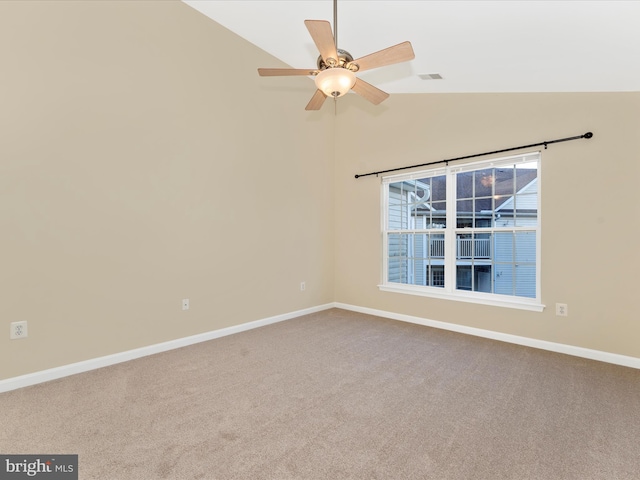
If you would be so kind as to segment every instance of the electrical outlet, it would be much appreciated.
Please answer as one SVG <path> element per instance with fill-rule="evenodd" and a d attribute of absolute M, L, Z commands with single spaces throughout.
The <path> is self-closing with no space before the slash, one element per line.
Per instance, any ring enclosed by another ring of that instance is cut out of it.
<path fill-rule="evenodd" d="M 17 322 L 10 322 L 10 339 L 19 339 L 28 337 L 27 321 L 21 321 Z"/>
<path fill-rule="evenodd" d="M 568 304 L 556 303 L 556 315 L 559 316 L 568 316 Z"/>
<path fill-rule="evenodd" d="M 300 283 L 300 291 L 305 291 L 306 289 L 306 281 L 305 283 L 304 281 Z"/>
<path fill-rule="evenodd" d="M 182 302 L 182 311 L 189 310 L 190 304 L 190 303 L 189 299 L 183 299 Z"/>

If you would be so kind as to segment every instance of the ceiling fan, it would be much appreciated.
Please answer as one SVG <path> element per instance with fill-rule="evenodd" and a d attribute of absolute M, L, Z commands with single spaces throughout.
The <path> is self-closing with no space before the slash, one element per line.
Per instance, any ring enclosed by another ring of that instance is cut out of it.
<path fill-rule="evenodd" d="M 389 94 L 355 76 L 354 73 L 410 60 L 415 58 L 411 43 L 407 41 L 354 60 L 350 53 L 337 47 L 337 0 L 334 0 L 333 9 L 334 19 L 334 34 L 329 22 L 324 20 L 305 20 L 305 24 L 320 54 L 317 61 L 317 69 L 259 68 L 258 72 L 260 76 L 313 76 L 317 89 L 305 109 L 310 110 L 319 110 L 327 97 L 337 98 L 352 90 L 372 103 L 376 105 L 388 98 Z"/>

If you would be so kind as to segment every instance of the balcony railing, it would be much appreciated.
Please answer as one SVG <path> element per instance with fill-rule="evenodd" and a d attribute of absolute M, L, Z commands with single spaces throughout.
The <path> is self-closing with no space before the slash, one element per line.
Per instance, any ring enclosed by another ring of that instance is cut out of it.
<path fill-rule="evenodd" d="M 431 238 L 429 246 L 430 250 L 429 251 L 431 258 L 444 258 L 444 254 L 445 246 L 444 238 Z"/>
<path fill-rule="evenodd" d="M 456 238 L 456 258 L 461 259 L 468 259 L 472 258 L 483 259 L 487 259 L 491 258 L 491 238 L 478 238 L 474 239 L 470 238 Z M 430 241 L 430 258 L 444 258 L 444 248 L 445 244 L 443 238 L 432 238 Z"/>
<path fill-rule="evenodd" d="M 457 258 L 491 258 L 491 240 L 488 238 L 478 238 L 474 239 L 468 238 L 456 238 L 456 246 Z"/>

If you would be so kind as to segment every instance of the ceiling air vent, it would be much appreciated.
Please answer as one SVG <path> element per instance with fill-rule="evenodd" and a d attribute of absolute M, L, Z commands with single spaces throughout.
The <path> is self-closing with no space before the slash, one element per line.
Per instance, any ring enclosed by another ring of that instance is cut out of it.
<path fill-rule="evenodd" d="M 419 74 L 418 77 L 424 80 L 439 80 L 443 78 L 440 74 L 436 73 L 432 73 L 434 74 Z"/>

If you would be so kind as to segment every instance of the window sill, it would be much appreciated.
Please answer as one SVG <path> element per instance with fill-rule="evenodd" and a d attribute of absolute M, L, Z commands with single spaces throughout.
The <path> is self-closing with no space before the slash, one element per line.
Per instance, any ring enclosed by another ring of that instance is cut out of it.
<path fill-rule="evenodd" d="M 456 293 L 454 294 L 442 291 L 436 288 L 423 287 L 397 284 L 385 284 L 377 286 L 381 291 L 422 296 L 433 298 L 493 306 L 540 312 L 544 310 L 546 306 L 533 300 L 520 297 L 511 297 L 499 295 L 490 295 L 490 297 L 482 294 L 464 293 Z"/>

